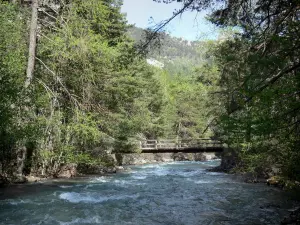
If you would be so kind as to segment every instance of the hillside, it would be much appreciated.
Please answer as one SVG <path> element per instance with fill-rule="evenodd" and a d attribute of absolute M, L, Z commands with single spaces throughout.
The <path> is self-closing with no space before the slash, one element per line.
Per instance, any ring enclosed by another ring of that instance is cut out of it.
<path fill-rule="evenodd" d="M 195 65 L 199 65 L 202 61 L 203 56 L 206 51 L 200 49 L 201 41 L 188 41 L 180 38 L 173 37 L 165 33 L 161 35 L 161 39 L 160 46 L 151 48 L 149 54 L 149 58 L 152 58 L 161 62 L 165 64 L 165 69 L 172 73 L 180 73 L 190 71 Z M 130 37 L 134 39 L 137 43 L 141 41 L 145 38 L 145 33 L 143 29 L 137 27 L 133 27 L 128 30 Z"/>

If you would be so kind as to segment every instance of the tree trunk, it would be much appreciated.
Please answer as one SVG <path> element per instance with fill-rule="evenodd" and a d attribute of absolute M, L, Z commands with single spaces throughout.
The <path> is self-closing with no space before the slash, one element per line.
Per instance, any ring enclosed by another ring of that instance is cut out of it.
<path fill-rule="evenodd" d="M 38 11 L 38 0 L 32 0 L 32 14 L 30 28 L 30 34 L 29 53 L 28 62 L 27 66 L 26 77 L 25 88 L 28 88 L 29 84 L 30 85 L 33 78 L 34 69 L 35 63 L 36 45 L 37 37 L 37 31 Z"/>
<path fill-rule="evenodd" d="M 19 148 L 18 146 L 17 153 L 17 172 L 18 176 L 22 177 L 23 176 L 23 172 L 25 167 L 25 163 L 27 152 L 27 148 L 24 146 L 20 146 Z"/>
<path fill-rule="evenodd" d="M 29 51 L 28 61 L 26 73 L 25 89 L 29 87 L 33 78 L 35 62 L 36 47 L 37 31 L 38 11 L 38 0 L 32 0 L 32 14 L 30 26 L 30 30 Z M 27 152 L 27 148 L 24 146 L 20 146 L 17 150 L 17 172 L 20 177 L 23 176 L 24 169 L 25 167 L 25 163 Z"/>

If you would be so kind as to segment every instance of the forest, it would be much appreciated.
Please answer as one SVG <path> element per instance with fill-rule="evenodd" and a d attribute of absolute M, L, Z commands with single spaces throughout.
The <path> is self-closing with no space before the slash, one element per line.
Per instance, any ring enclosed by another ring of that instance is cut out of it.
<path fill-rule="evenodd" d="M 213 0 L 182 0 L 183 11 L 211 9 L 210 21 L 223 29 L 223 34 L 215 40 L 203 40 L 190 43 L 172 37 L 159 29 L 150 30 L 143 41 L 143 31 L 128 24 L 125 15 L 120 12 L 122 0 L 54 0 L 10 1 L 0 0 L 0 92 L 0 179 L 7 182 L 29 174 L 45 177 L 55 176 L 63 165 L 70 163 L 83 164 L 109 164 L 103 154 L 110 151 L 118 153 L 139 151 L 133 143 L 145 139 L 177 137 L 184 138 L 214 137 L 225 143 L 235 159 L 231 169 L 243 172 L 250 172 L 259 177 L 274 173 L 291 181 L 300 180 L 300 65 L 300 50 L 299 1 L 268 0 L 264 1 L 217 1 L 223 3 L 223 8 L 216 8 Z M 146 60 L 149 56 L 165 64 L 163 69 L 148 65 Z M 140 44 L 140 42 L 151 43 L 158 36 L 163 39 L 158 47 Z"/>

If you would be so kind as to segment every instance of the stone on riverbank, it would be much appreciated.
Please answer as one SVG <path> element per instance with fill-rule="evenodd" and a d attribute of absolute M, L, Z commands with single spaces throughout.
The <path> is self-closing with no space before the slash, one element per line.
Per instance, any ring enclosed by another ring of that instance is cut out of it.
<path fill-rule="evenodd" d="M 77 174 L 77 164 L 76 164 L 70 163 L 72 164 L 67 164 L 62 166 L 60 169 L 60 170 L 56 175 L 57 178 L 68 178 L 75 177 Z"/>
<path fill-rule="evenodd" d="M 184 161 L 205 161 L 209 160 L 216 159 L 218 158 L 215 153 L 186 153 L 180 152 L 178 153 L 142 153 L 122 154 L 121 156 L 117 157 L 118 159 L 118 164 L 121 165 L 137 165 L 162 162 Z"/>
<path fill-rule="evenodd" d="M 43 178 L 30 175 L 31 176 L 26 176 L 26 178 L 27 182 L 32 183 L 38 182 L 41 181 L 46 180 L 46 178 Z"/>
<path fill-rule="evenodd" d="M 117 168 L 114 166 L 110 166 L 108 167 L 100 165 L 88 164 L 79 164 L 77 168 L 77 172 L 80 174 L 89 175 L 103 175 L 107 173 L 115 173 L 117 172 Z"/>

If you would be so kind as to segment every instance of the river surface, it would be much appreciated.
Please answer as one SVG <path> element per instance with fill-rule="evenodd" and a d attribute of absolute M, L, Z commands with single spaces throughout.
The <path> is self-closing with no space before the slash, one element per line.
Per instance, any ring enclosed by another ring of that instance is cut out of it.
<path fill-rule="evenodd" d="M 211 161 L 207 162 L 180 162 L 138 166 L 131 167 L 131 171 L 117 174 L 113 176 L 84 178 L 65 181 L 48 181 L 42 184 L 37 184 L 13 186 L 5 189 L 0 189 L 0 225 L 25 225 L 29 224 L 56 225 L 88 224 L 121 225 L 125 224 L 143 225 L 157 225 L 161 224 L 172 225 L 217 225 L 221 224 L 232 225 L 243 225 L 280 224 L 280 220 L 286 215 L 294 203 L 287 194 L 275 188 L 271 188 L 263 184 L 247 184 L 235 176 L 221 173 L 207 172 L 207 168 L 218 165 L 219 161 Z"/>

